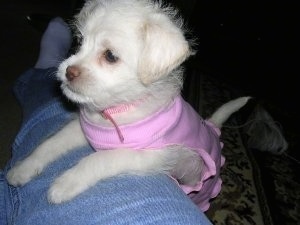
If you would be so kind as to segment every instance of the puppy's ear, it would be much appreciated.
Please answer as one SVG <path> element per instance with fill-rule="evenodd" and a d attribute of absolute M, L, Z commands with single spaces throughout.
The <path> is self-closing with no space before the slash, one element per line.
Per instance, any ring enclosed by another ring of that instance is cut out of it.
<path fill-rule="evenodd" d="M 142 82 L 146 85 L 151 83 L 157 80 L 161 77 L 166 75 L 182 63 L 191 53 L 190 47 L 181 30 L 167 18 L 163 16 L 161 18 L 157 17 L 151 21 L 151 19 L 145 23 L 143 27 L 142 32 L 144 43 L 138 69 L 139 75 Z"/>

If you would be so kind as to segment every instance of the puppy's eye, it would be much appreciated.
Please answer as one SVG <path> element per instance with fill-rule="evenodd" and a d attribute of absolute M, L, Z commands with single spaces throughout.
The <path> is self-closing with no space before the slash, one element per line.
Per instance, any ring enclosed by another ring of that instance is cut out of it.
<path fill-rule="evenodd" d="M 104 52 L 104 56 L 107 62 L 108 61 L 110 63 L 114 63 L 118 61 L 118 57 L 113 54 L 111 50 L 107 50 Z"/>

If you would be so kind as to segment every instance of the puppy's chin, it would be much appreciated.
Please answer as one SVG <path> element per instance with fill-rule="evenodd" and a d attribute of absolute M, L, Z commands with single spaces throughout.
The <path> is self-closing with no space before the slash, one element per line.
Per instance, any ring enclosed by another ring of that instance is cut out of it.
<path fill-rule="evenodd" d="M 62 90 L 64 95 L 70 100 L 76 103 L 81 104 L 87 104 L 92 103 L 92 99 L 88 97 L 74 91 L 67 86 L 69 85 L 62 84 L 61 87 Z"/>

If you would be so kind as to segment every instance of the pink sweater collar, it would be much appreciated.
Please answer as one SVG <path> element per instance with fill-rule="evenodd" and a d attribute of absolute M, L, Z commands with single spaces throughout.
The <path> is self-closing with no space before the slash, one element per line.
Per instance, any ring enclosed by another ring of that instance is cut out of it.
<path fill-rule="evenodd" d="M 130 110 L 133 107 L 140 105 L 140 103 L 144 101 L 145 98 L 143 98 L 131 103 L 118 105 L 118 106 L 108 108 L 100 112 L 103 118 L 109 120 L 115 128 L 119 137 L 120 140 L 123 144 L 124 140 L 124 137 L 118 125 L 113 118 L 113 115 L 126 112 Z"/>
<path fill-rule="evenodd" d="M 174 100 L 170 105 L 142 120 L 134 123 L 123 125 L 117 125 L 119 131 L 117 131 L 116 127 L 107 127 L 96 124 L 89 121 L 83 109 L 80 112 L 80 117 L 81 125 L 84 131 L 86 136 L 91 144 L 96 143 L 100 138 L 105 145 L 109 147 L 113 147 L 122 143 L 124 147 L 129 147 L 134 148 L 139 143 L 146 139 L 148 140 L 152 140 L 159 137 L 155 135 L 161 133 L 161 129 L 169 129 L 174 123 L 174 119 L 177 120 L 180 116 L 181 109 L 182 105 L 180 104 L 181 100 L 181 96 L 177 96 Z M 122 136 L 122 140 L 119 133 L 120 131 Z"/>

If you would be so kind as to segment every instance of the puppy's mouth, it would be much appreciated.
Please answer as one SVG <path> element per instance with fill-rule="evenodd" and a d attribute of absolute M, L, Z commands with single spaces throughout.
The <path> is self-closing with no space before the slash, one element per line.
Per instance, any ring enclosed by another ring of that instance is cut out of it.
<path fill-rule="evenodd" d="M 81 104 L 91 103 L 92 101 L 92 99 L 91 98 L 80 93 L 76 90 L 70 85 L 65 83 L 63 83 L 61 84 L 61 88 L 62 90 L 64 95 L 69 99 L 74 102 Z"/>

